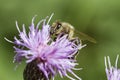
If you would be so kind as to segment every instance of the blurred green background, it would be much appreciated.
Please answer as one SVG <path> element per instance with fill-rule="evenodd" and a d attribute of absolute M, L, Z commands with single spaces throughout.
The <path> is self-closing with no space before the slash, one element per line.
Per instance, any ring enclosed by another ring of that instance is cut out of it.
<path fill-rule="evenodd" d="M 74 72 L 84 80 L 106 80 L 105 68 L 104 63 L 104 56 L 110 55 L 109 56 L 111 57 L 111 61 L 113 65 L 117 54 L 120 54 L 120 0 L 0 0 L 0 80 L 23 80 L 22 77 L 22 73 L 25 66 L 25 62 L 22 63 L 17 69 L 18 70 L 14 70 L 16 64 L 13 63 L 13 58 L 15 54 L 14 51 L 13 46 L 14 45 L 4 40 L 4 36 L 11 40 L 14 40 L 13 37 L 18 35 L 18 32 L 15 25 L 15 21 L 17 20 L 19 24 L 20 30 L 24 22 L 26 26 L 27 27 L 27 29 L 31 22 L 31 20 L 34 15 L 38 15 L 35 21 L 35 23 L 44 18 L 51 15 L 51 13 L 55 13 L 51 21 L 51 23 L 56 20 L 59 20 L 68 22 L 75 26 L 75 28 L 79 31 L 83 32 L 91 36 L 97 40 L 97 43 L 95 44 L 88 42 L 86 42 L 87 46 L 80 51 L 80 53 L 77 58 L 79 65 L 78 67 L 82 67 L 84 69 L 80 71 L 76 71 Z M 58 76 L 54 79 L 56 80 L 60 80 L 62 79 Z M 70 80 L 66 78 L 65 78 L 62 80 Z M 120 61 L 119 59 L 119 65 L 118 65 L 120 68 Z"/>

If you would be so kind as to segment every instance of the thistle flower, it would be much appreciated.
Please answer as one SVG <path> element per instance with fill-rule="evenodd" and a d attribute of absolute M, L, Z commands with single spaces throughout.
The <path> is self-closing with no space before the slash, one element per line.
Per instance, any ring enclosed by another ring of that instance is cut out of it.
<path fill-rule="evenodd" d="M 62 37 L 57 37 L 56 41 L 53 41 L 50 36 L 50 29 L 49 20 L 50 22 L 52 15 L 48 20 L 47 24 L 46 21 L 46 19 L 41 20 L 37 25 L 37 26 L 34 25 L 34 21 L 35 17 L 32 19 L 32 23 L 28 30 L 30 30 L 27 35 L 25 27 L 23 24 L 23 29 L 21 32 L 16 21 L 16 25 L 19 33 L 19 39 L 15 37 L 14 36 L 15 41 L 13 42 L 8 40 L 8 41 L 13 43 L 17 46 L 14 46 L 15 52 L 17 53 L 14 58 L 14 62 L 17 62 L 20 63 L 24 57 L 26 60 L 27 65 L 24 71 L 24 80 L 48 80 L 52 79 L 54 80 L 54 78 L 57 73 L 60 74 L 60 75 L 62 79 L 64 75 L 65 76 L 72 80 L 76 80 L 75 79 L 71 77 L 66 73 L 68 72 L 75 76 L 78 80 L 82 80 L 71 70 L 79 70 L 79 69 L 74 67 L 79 64 L 75 62 L 77 61 L 76 60 L 71 58 L 72 57 L 83 47 L 85 46 L 83 45 L 76 45 L 76 44 L 72 42 L 67 39 L 67 35 L 65 35 Z M 40 31 L 39 27 L 42 22 L 42 28 Z"/>
<path fill-rule="evenodd" d="M 107 77 L 108 80 L 120 80 L 120 69 L 117 68 L 117 62 L 118 62 L 119 54 L 116 59 L 116 58 L 115 67 L 114 66 L 111 66 L 111 62 L 110 62 L 110 59 L 108 55 L 107 59 L 106 59 L 106 57 L 105 57 L 105 67 L 107 68 L 105 69 Z M 108 66 L 107 66 L 107 62 L 108 62 Z M 109 60 L 107 61 L 107 60 Z"/>

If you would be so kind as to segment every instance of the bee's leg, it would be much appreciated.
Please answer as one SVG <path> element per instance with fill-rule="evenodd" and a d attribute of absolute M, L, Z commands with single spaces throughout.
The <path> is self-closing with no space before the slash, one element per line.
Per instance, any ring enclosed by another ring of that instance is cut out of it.
<path fill-rule="evenodd" d="M 63 33 L 63 32 L 59 34 L 54 34 L 52 38 L 54 42 L 55 41 L 56 41 L 57 38 L 61 38 L 62 37 L 67 33 Z M 68 37 L 68 36 L 67 35 L 67 37 Z"/>
<path fill-rule="evenodd" d="M 72 30 L 67 33 L 68 35 L 68 39 L 71 39 L 69 40 L 74 39 L 76 38 L 73 38 L 74 32 L 73 30 Z"/>
<path fill-rule="evenodd" d="M 69 40 L 77 45 L 79 45 L 81 42 L 81 40 L 77 37 L 73 38 L 71 40 Z"/>
<path fill-rule="evenodd" d="M 76 44 L 77 46 L 81 44 L 81 40 L 77 37 L 73 38 L 70 40 L 70 41 Z M 71 57 L 68 59 L 75 59 L 78 53 L 79 53 L 79 49 L 76 53 L 77 54 L 75 54 Z"/>
<path fill-rule="evenodd" d="M 62 37 L 67 33 L 61 32 L 58 36 L 61 38 Z"/>

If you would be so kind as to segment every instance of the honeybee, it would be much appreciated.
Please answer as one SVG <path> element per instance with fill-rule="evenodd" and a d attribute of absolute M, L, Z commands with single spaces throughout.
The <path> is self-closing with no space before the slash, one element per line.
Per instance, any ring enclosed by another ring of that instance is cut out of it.
<path fill-rule="evenodd" d="M 80 40 L 83 40 L 83 41 L 86 40 L 93 43 L 96 43 L 96 40 L 93 38 L 84 33 L 83 33 L 76 30 L 75 30 L 75 28 L 70 24 L 66 22 L 59 22 L 59 21 L 57 21 L 53 23 L 50 30 L 50 33 L 51 35 L 54 36 L 54 40 L 58 35 L 62 33 L 62 35 L 61 36 L 65 34 L 68 34 L 68 38 L 69 40 L 74 41 L 76 42 L 76 44 L 79 44 L 79 42 Z M 76 34 L 78 37 L 75 37 Z M 80 40 L 79 40 L 80 37 Z M 79 37 L 79 38 L 78 38 Z"/>
<path fill-rule="evenodd" d="M 70 41 L 75 43 L 76 45 L 80 45 L 81 44 L 81 40 L 85 40 L 89 41 L 93 43 L 96 43 L 96 40 L 93 38 L 84 33 L 80 32 L 79 32 L 76 30 L 75 29 L 72 25 L 66 22 L 61 22 L 57 21 L 53 23 L 50 30 L 50 34 L 53 40 L 57 40 L 56 39 L 58 36 L 61 37 L 66 34 L 69 35 L 67 37 Z M 77 53 L 73 55 L 74 56 L 67 58 L 70 59 L 75 59 L 78 53 L 77 51 Z M 75 36 L 77 33 L 78 37 Z"/>

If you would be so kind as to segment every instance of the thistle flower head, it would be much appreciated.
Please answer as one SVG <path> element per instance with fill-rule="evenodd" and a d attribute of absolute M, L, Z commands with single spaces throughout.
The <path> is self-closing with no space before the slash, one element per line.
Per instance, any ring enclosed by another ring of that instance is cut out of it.
<path fill-rule="evenodd" d="M 29 31 L 27 35 L 25 27 L 23 24 L 23 29 L 21 32 L 17 24 L 16 22 L 16 25 L 19 32 L 19 38 L 14 37 L 15 40 L 14 43 L 17 46 L 14 46 L 15 52 L 17 53 L 14 58 L 14 62 L 17 62 L 20 63 L 24 57 L 26 60 L 27 65 L 29 65 L 34 64 L 31 66 L 35 67 L 32 69 L 36 69 L 37 66 L 37 69 L 36 74 L 34 75 L 38 74 L 38 73 L 43 75 L 44 75 L 45 79 L 43 79 L 37 78 L 36 80 L 40 79 L 41 80 L 49 80 L 50 78 L 50 77 L 54 79 L 55 75 L 58 73 L 59 73 L 61 77 L 65 76 L 72 80 L 76 80 L 75 79 L 69 76 L 68 76 L 67 72 L 69 72 L 75 76 L 78 80 L 82 80 L 71 70 L 78 70 L 74 67 L 77 65 L 76 60 L 71 58 L 72 57 L 78 52 L 78 50 L 82 48 L 83 47 L 80 43 L 80 45 L 76 45 L 76 44 L 67 39 L 67 35 L 65 35 L 62 37 L 57 37 L 56 41 L 52 40 L 50 34 L 50 27 L 49 22 L 51 18 L 51 16 L 47 23 L 46 24 L 46 19 L 41 20 L 35 27 L 34 22 L 35 16 L 32 20 L 32 22 L 29 28 L 30 31 Z M 42 23 L 42 29 L 39 29 L 39 27 Z M 27 66 L 26 69 L 28 68 L 32 70 L 31 67 Z M 33 80 L 34 79 L 30 79 L 28 80 Z M 32 73 L 32 71 L 29 72 Z M 27 73 L 26 71 L 25 74 Z M 25 79 L 27 80 L 29 79 Z"/>
<path fill-rule="evenodd" d="M 117 62 L 118 62 L 119 54 L 116 59 L 115 66 L 111 66 L 111 62 L 110 62 L 110 59 L 109 56 L 105 57 L 105 67 L 107 68 L 105 69 L 107 77 L 108 80 L 120 80 L 120 69 L 117 68 Z M 108 63 L 107 62 L 108 62 Z M 108 64 L 108 65 L 107 64 Z"/>

